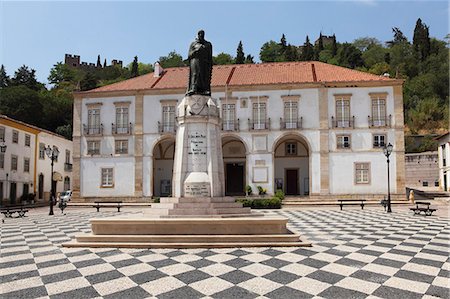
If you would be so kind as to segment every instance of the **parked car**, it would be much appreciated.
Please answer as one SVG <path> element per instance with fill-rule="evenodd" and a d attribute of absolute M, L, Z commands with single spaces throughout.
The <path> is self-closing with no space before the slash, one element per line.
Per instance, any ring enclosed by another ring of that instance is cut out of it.
<path fill-rule="evenodd" d="M 71 200 L 72 191 L 71 190 L 67 190 L 62 192 L 61 192 L 59 196 L 59 199 L 64 201 L 67 202 Z"/>

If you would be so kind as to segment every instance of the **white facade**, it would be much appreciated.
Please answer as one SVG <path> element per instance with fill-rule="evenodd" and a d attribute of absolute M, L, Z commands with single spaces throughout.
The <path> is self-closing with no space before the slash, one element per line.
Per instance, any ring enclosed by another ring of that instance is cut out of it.
<path fill-rule="evenodd" d="M 0 153 L 0 197 L 4 203 L 16 203 L 25 198 L 26 194 L 37 194 L 34 198 L 38 201 L 48 200 L 51 188 L 51 162 L 47 155 L 40 153 L 40 146 L 56 146 L 59 151 L 59 155 L 58 160 L 54 162 L 54 170 L 56 182 L 56 192 L 60 192 L 71 188 L 72 180 L 73 147 L 71 141 L 53 133 L 4 116 L 0 114 L 0 142 L 7 146 L 4 153 Z"/>
<path fill-rule="evenodd" d="M 229 195 L 243 195 L 246 184 L 250 186 L 255 194 L 259 185 L 272 195 L 279 187 L 287 194 L 323 198 L 338 196 L 381 196 L 387 193 L 387 163 L 381 147 L 389 142 L 395 147 L 390 159 L 391 195 L 404 198 L 404 157 L 403 118 L 401 85 L 396 82 L 395 86 L 375 84 L 352 84 L 352 87 L 306 86 L 278 86 L 255 88 L 218 89 L 212 92 L 212 97 L 219 100 L 220 105 L 234 105 L 234 117 L 226 116 L 221 108 L 222 122 L 232 118 L 233 125 L 222 130 L 222 141 L 225 169 L 226 190 Z M 103 197 L 121 197 L 136 200 L 158 196 L 167 196 L 171 186 L 175 133 L 164 129 L 165 114 L 163 106 L 176 106 L 184 97 L 184 90 L 158 91 L 111 92 L 109 96 L 86 92 L 75 96 L 74 137 L 75 147 L 79 146 L 79 194 L 80 198 Z M 123 134 L 115 134 L 111 129 L 116 120 L 116 108 L 125 103 L 129 108 L 129 121 L 133 130 Z M 87 134 L 85 129 L 89 122 L 88 115 L 92 109 L 100 109 L 100 122 L 103 126 L 102 134 Z M 337 101 L 348 100 L 350 117 L 344 127 L 337 127 Z M 374 99 L 383 99 L 383 123 L 374 123 Z M 252 128 L 255 116 L 255 107 L 265 107 L 265 124 Z M 106 168 L 112 169 L 114 184 L 103 186 L 102 175 Z M 127 140 L 128 152 L 120 155 L 115 152 L 116 140 Z M 296 103 L 295 117 L 286 122 L 286 108 L 285 102 Z M 88 154 L 87 144 L 95 141 L 100 141 L 100 151 L 95 154 Z M 344 146 L 337 141 L 344 137 L 350 142 Z"/>
<path fill-rule="evenodd" d="M 439 147 L 438 146 L 439 168 L 439 174 L 440 190 L 450 192 L 450 165 L 449 161 L 450 157 L 450 134 L 448 133 L 442 136 L 438 139 L 438 143 Z"/>

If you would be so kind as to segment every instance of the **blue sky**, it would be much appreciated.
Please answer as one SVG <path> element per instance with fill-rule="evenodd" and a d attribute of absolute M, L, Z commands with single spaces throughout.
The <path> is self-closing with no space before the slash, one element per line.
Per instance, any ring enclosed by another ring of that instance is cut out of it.
<path fill-rule="evenodd" d="M 295 45 L 303 44 L 307 35 L 314 41 L 321 31 L 326 35 L 336 34 L 338 42 L 350 42 L 359 37 L 369 36 L 384 41 L 392 39 L 392 27 L 399 27 L 411 41 L 416 21 L 419 17 L 430 27 L 430 35 L 442 39 L 449 33 L 449 9 L 447 1 L 376 1 L 372 0 L 354 1 L 214 1 L 193 2 L 189 1 L 168 1 L 162 2 L 148 1 L 130 2 L 108 1 L 91 2 L 85 1 L 70 2 L 66 1 L 28 2 L 0 0 L 0 64 L 4 64 L 8 75 L 12 76 L 19 66 L 24 64 L 37 70 L 38 81 L 46 83 L 50 69 L 57 61 L 63 61 L 65 53 L 81 55 L 81 61 L 96 62 L 99 53 L 102 61 L 106 58 L 109 64 L 112 59 L 122 60 L 128 65 L 136 54 L 141 62 L 152 63 L 174 50 L 185 58 L 189 43 L 194 39 L 199 28 L 206 31 L 206 39 L 212 42 L 215 54 L 225 52 L 235 56 L 238 42 L 242 40 L 245 54 L 252 54 L 258 61 L 260 48 L 264 42 L 271 40 L 279 41 L 281 34 L 285 34 L 288 42 Z"/>

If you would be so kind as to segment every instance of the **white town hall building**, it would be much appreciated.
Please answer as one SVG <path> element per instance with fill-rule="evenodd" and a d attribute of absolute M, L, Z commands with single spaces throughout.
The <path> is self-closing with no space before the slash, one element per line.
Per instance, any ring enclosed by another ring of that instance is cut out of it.
<path fill-rule="evenodd" d="M 382 148 L 387 143 L 394 145 L 390 159 L 390 185 L 393 198 L 404 198 L 405 190 L 404 128 L 403 111 L 402 80 L 378 76 L 315 61 L 214 66 L 211 85 L 212 97 L 220 101 L 222 124 L 222 136 L 226 195 L 243 195 L 248 184 L 256 194 L 259 185 L 270 194 L 281 188 L 286 194 L 326 200 L 338 197 L 380 198 L 387 193 L 387 164 Z M 187 67 L 163 69 L 156 63 L 155 72 L 88 91 L 75 93 L 73 130 L 73 188 L 75 200 L 92 200 L 102 198 L 114 198 L 129 201 L 141 201 L 160 196 L 171 196 L 171 191 L 176 125 L 175 107 L 184 97 L 189 71 Z"/>

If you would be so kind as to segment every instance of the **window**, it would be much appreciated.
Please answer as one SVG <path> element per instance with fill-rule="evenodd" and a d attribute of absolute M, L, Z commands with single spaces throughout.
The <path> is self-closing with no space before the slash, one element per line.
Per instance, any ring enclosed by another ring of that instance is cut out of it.
<path fill-rule="evenodd" d="M 66 176 L 64 179 L 64 190 L 70 190 L 70 177 Z"/>
<path fill-rule="evenodd" d="M 0 169 L 4 169 L 4 163 L 5 155 L 4 153 L 0 153 Z"/>
<path fill-rule="evenodd" d="M 101 171 L 101 181 L 102 187 L 113 187 L 114 183 L 113 178 L 113 168 L 102 168 Z"/>
<path fill-rule="evenodd" d="M 435 187 L 439 187 L 439 181 L 435 181 L 434 184 Z"/>
<path fill-rule="evenodd" d="M 65 163 L 70 164 L 70 152 L 71 151 L 67 150 L 65 152 Z"/>
<path fill-rule="evenodd" d="M 223 104 L 222 107 L 222 116 L 223 126 L 223 130 L 227 131 L 231 131 L 235 130 L 235 104 Z"/>
<path fill-rule="evenodd" d="M 116 140 L 115 143 L 115 153 L 118 154 L 128 154 L 128 140 Z"/>
<path fill-rule="evenodd" d="M 163 113 L 162 123 L 163 122 L 162 132 L 174 132 L 175 130 L 175 106 L 171 105 L 166 105 L 162 107 Z"/>
<path fill-rule="evenodd" d="M 386 135 L 385 135 L 375 134 L 377 135 L 373 135 L 373 147 L 376 148 L 380 148 L 385 146 Z"/>
<path fill-rule="evenodd" d="M 39 146 L 39 159 L 45 159 L 45 145 L 44 143 L 40 143 Z"/>
<path fill-rule="evenodd" d="M 87 141 L 87 154 L 90 155 L 99 155 L 100 153 L 100 141 Z"/>
<path fill-rule="evenodd" d="M 100 109 L 96 108 L 97 109 L 89 109 L 88 112 L 88 134 L 99 134 L 101 133 L 100 122 Z"/>
<path fill-rule="evenodd" d="M 348 99 L 341 98 L 336 100 L 336 127 L 350 127 L 350 100 Z"/>
<path fill-rule="evenodd" d="M 377 96 L 376 98 L 372 98 L 372 126 L 386 126 L 386 100 L 385 98 L 381 98 Z"/>
<path fill-rule="evenodd" d="M 266 129 L 266 103 L 262 103 L 258 102 L 257 103 L 253 103 L 253 129 Z"/>
<path fill-rule="evenodd" d="M 30 147 L 31 141 L 31 136 L 29 134 L 25 134 L 25 146 Z"/>
<path fill-rule="evenodd" d="M 28 158 L 24 158 L 24 170 L 22 171 L 29 173 L 30 171 L 30 159 Z"/>
<path fill-rule="evenodd" d="M 343 149 L 346 148 L 350 148 L 351 146 L 350 140 L 350 136 L 348 135 L 338 135 L 337 137 L 336 135 L 337 141 L 337 148 Z"/>
<path fill-rule="evenodd" d="M 11 168 L 12 172 L 13 170 L 17 170 L 17 167 L 18 157 L 14 155 L 12 155 L 11 158 Z"/>
<path fill-rule="evenodd" d="M 18 143 L 19 133 L 18 131 L 14 130 L 13 129 L 12 136 L 12 143 Z"/>
<path fill-rule="evenodd" d="M 121 134 L 128 133 L 129 113 L 129 108 L 127 107 L 116 107 L 116 133 Z"/>
<path fill-rule="evenodd" d="M 4 142 L 5 140 L 5 127 L 0 127 L 0 142 Z"/>
<path fill-rule="evenodd" d="M 286 155 L 289 156 L 293 156 L 297 155 L 297 144 L 294 142 L 287 142 L 286 145 Z"/>
<path fill-rule="evenodd" d="M 370 163 L 355 163 L 355 183 L 358 184 L 366 184 L 370 183 Z"/>
<path fill-rule="evenodd" d="M 422 184 L 423 187 L 428 187 L 429 186 L 428 181 L 423 181 Z"/>
<path fill-rule="evenodd" d="M 297 128 L 298 118 L 298 103 L 293 101 L 287 101 L 285 102 L 284 103 L 284 116 L 285 124 L 284 128 L 289 129 L 295 129 Z"/>

